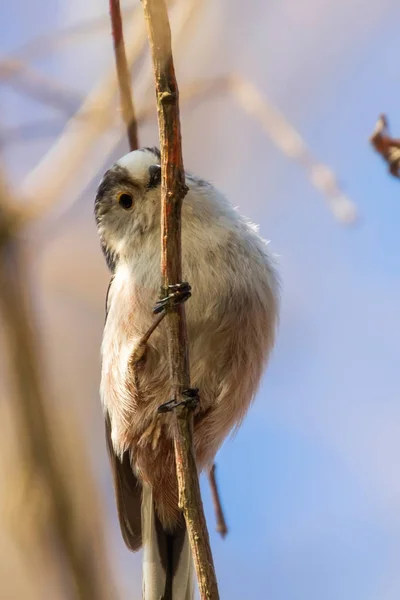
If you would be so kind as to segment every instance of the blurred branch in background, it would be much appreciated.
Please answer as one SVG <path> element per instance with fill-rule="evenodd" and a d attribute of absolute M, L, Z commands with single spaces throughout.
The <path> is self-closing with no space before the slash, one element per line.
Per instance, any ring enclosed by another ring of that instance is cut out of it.
<path fill-rule="evenodd" d="M 181 94 L 182 102 L 193 102 L 203 99 L 209 100 L 218 93 L 230 93 L 244 111 L 259 121 L 265 132 L 286 157 L 297 162 L 305 169 L 312 184 L 325 198 L 336 219 L 347 226 L 357 221 L 357 208 L 353 202 L 341 189 L 332 170 L 315 160 L 303 139 L 284 117 L 252 83 L 239 76 L 227 75 L 207 80 L 200 80 L 183 86 Z M 104 96 L 104 90 L 110 92 L 109 79 L 99 84 L 88 96 L 79 109 L 66 125 L 58 141 L 24 183 L 21 189 L 21 196 L 32 195 L 34 187 L 30 187 L 32 181 L 37 187 L 36 196 L 42 198 L 41 207 L 31 208 L 34 212 L 26 215 L 26 219 L 37 218 L 46 213 L 47 199 L 49 208 L 53 208 L 52 197 L 57 196 L 68 188 L 68 177 L 71 185 L 76 183 L 76 178 L 83 170 L 81 188 L 90 180 L 90 176 L 100 168 L 98 161 L 94 160 L 88 165 L 82 158 L 84 152 L 73 152 L 75 156 L 63 174 L 63 178 L 54 178 L 55 189 L 41 189 L 47 187 L 40 181 L 47 169 L 56 172 L 66 154 L 72 153 L 72 147 L 80 148 L 81 144 L 88 151 L 96 146 L 97 139 L 111 128 L 117 130 L 111 146 L 116 144 L 122 133 L 117 127 L 114 108 L 115 96 Z M 58 120 L 50 119 L 7 128 L 3 130 L 3 143 L 14 143 L 34 135 L 49 135 L 52 130 L 60 126 Z M 37 97 L 45 102 L 49 100 L 59 108 L 66 108 L 79 97 L 69 90 L 59 87 L 49 79 L 45 79 L 47 87 L 37 88 Z M 138 107 L 135 121 L 138 126 L 152 117 L 154 112 L 153 106 L 148 102 Z M 392 148 L 393 164 L 396 168 L 396 141 L 389 137 L 382 138 L 374 134 L 374 148 L 379 140 L 385 140 L 385 150 Z M 21 64 L 20 73 L 29 73 L 30 78 L 34 77 L 34 72 L 23 69 Z M 21 89 L 28 90 L 29 80 L 21 85 Z M 147 90 L 151 85 L 146 71 Z M 132 63 L 139 56 L 136 51 Z M 111 152 L 111 148 L 105 150 L 106 154 Z M 85 175 L 87 168 L 90 172 Z M 75 170 L 74 177 L 70 177 Z"/>
<path fill-rule="evenodd" d="M 14 523 L 13 536 L 21 556 L 20 572 L 27 580 L 31 576 L 55 583 L 61 598 L 73 598 L 79 600 L 109 600 L 116 597 L 104 547 L 102 519 L 99 513 L 97 495 L 90 473 L 88 458 L 72 415 L 68 415 L 65 429 L 56 411 L 56 403 L 51 402 L 46 387 L 46 369 L 42 367 L 40 344 L 33 313 L 28 273 L 24 264 L 22 243 L 15 235 L 15 212 L 8 209 L 12 195 L 2 178 L 0 182 L 0 311 L 4 346 L 8 356 L 12 392 L 7 395 L 12 416 L 16 453 L 9 447 L 2 447 L 1 457 L 3 461 L 13 460 L 13 479 L 8 481 L 3 501 L 10 506 L 1 506 L 1 514 L 7 513 L 12 506 L 9 526 Z M 9 591 L 13 576 L 18 586 L 18 573 L 10 574 L 7 583 Z M 26 592 L 25 598 L 35 597 L 38 590 L 32 587 L 30 593 Z M 41 569 L 37 573 L 38 557 L 42 555 Z M 69 400 L 65 398 L 61 402 L 71 410 Z M 26 489 L 23 495 L 13 483 Z M 17 597 L 13 592 L 6 597 Z M 49 597 L 47 588 L 43 595 Z"/>
<path fill-rule="evenodd" d="M 96 18 L 86 20 L 63 28 L 57 29 L 47 34 L 41 35 L 27 42 L 13 52 L 13 58 L 25 59 L 30 61 L 38 59 L 67 45 L 83 41 L 87 43 L 87 36 L 99 33 L 107 29 L 109 25 L 109 17 L 107 13 Z M 125 17 L 128 17 L 138 9 L 135 7 L 127 7 L 121 11 Z"/>
<path fill-rule="evenodd" d="M 113 70 L 94 87 L 84 101 L 80 101 L 78 94 L 34 70 L 18 60 L 5 59 L 0 65 L 0 76 L 24 93 L 46 102 L 70 114 L 74 107 L 80 102 L 80 107 L 65 126 L 59 138 L 39 164 L 30 174 L 20 188 L 20 197 L 30 199 L 29 207 L 24 219 L 29 220 L 43 216 L 54 207 L 53 199 L 64 195 L 65 204 L 60 207 L 63 213 L 76 199 L 76 191 L 84 188 L 103 165 L 106 158 L 121 138 L 122 132 L 116 120 L 115 97 L 118 87 Z M 218 93 L 231 93 L 244 111 L 258 120 L 265 132 L 286 157 L 297 162 L 305 169 L 312 184 L 322 193 L 335 217 L 344 224 L 350 224 L 357 220 L 357 208 L 341 189 L 332 170 L 315 160 L 303 139 L 288 121 L 252 83 L 237 75 L 227 75 L 197 82 L 182 87 L 182 102 L 203 98 L 210 99 Z M 133 13 L 126 29 L 135 31 L 135 35 L 127 36 L 125 69 L 121 55 L 116 57 L 120 83 L 124 88 L 123 117 L 132 120 L 133 108 L 128 99 L 127 72 L 138 59 L 144 47 L 145 38 L 143 24 L 138 24 L 138 8 Z M 8 128 L 4 130 L 3 143 L 26 139 L 38 132 L 42 135 L 49 135 L 52 130 L 59 128 L 58 121 L 49 119 Z M 149 69 L 142 67 L 136 86 L 141 102 L 136 115 L 137 125 L 153 116 L 153 105 L 149 96 L 151 85 Z M 183 33 L 188 33 L 189 25 L 195 23 L 202 3 L 198 2 L 177 3 L 175 28 L 176 34 L 175 47 L 181 41 Z M 103 154 L 94 156 L 99 140 L 108 132 L 107 139 L 102 139 Z M 52 178 L 53 186 L 48 186 L 47 173 L 58 174 Z M 131 141 L 135 142 L 135 132 L 130 132 L 129 136 L 134 135 Z"/>
<path fill-rule="evenodd" d="M 357 219 L 357 209 L 355 205 L 344 193 L 341 189 L 332 170 L 314 159 L 307 145 L 300 135 L 284 116 L 257 88 L 254 84 L 237 74 L 233 74 L 207 80 L 197 81 L 182 90 L 182 100 L 191 100 L 202 97 L 209 99 L 217 93 L 227 92 L 231 94 L 243 110 L 258 121 L 267 135 L 286 157 L 297 162 L 301 167 L 305 169 L 312 184 L 325 198 L 331 211 L 337 220 L 346 225 L 354 223 Z"/>
<path fill-rule="evenodd" d="M 90 160 L 91 152 L 98 143 L 101 135 L 109 129 L 115 120 L 115 99 L 118 87 L 113 67 L 90 92 L 76 113 L 67 123 L 60 137 L 41 161 L 27 177 L 19 191 L 23 198 L 29 200 L 24 215 L 25 220 L 29 221 L 42 217 L 47 211 L 53 207 L 55 198 L 59 198 L 82 173 L 89 173 L 89 181 L 99 169 L 99 165 Z M 144 46 L 145 40 L 145 33 L 143 24 L 138 27 L 136 11 L 129 23 L 129 27 L 135 28 L 135 35 L 130 37 L 131 41 L 127 46 L 127 55 L 130 66 L 139 55 Z M 104 153 L 101 160 L 104 161 Z"/>
<path fill-rule="evenodd" d="M 122 138 L 122 128 L 116 129 L 116 117 L 115 102 L 118 86 L 113 67 L 90 92 L 75 115 L 69 120 L 60 136 L 41 161 L 26 178 L 19 189 L 19 196 L 27 201 L 21 224 L 42 218 L 58 204 L 58 217 L 76 201 L 79 192 L 88 184 L 104 165 L 108 157 Z M 174 11 L 175 47 L 179 46 L 198 15 L 203 3 L 197 0 L 178 3 Z M 146 39 L 143 20 L 138 25 L 137 18 L 141 11 L 141 5 L 129 20 L 126 29 L 135 33 L 127 36 L 126 51 L 128 64 L 133 65 L 143 49 Z M 152 89 L 151 73 L 146 64 L 142 68 L 137 78 L 138 95 L 145 99 L 145 110 L 141 113 L 149 114 L 153 109 L 148 107 L 150 93 Z M 99 152 L 99 143 L 101 139 L 101 152 Z"/>
<path fill-rule="evenodd" d="M 0 63 L 0 79 L 1 83 L 6 83 L 18 91 L 35 99 L 59 109 L 68 115 L 72 114 L 79 106 L 81 102 L 80 95 L 37 72 L 23 61 L 15 59 L 3 59 Z"/>
<path fill-rule="evenodd" d="M 64 119 L 60 117 L 58 118 L 52 118 L 48 117 L 30 121 L 21 124 L 10 126 L 4 126 L 1 132 L 0 149 L 27 142 L 30 140 L 40 140 L 49 137 L 55 136 L 59 130 L 64 126 Z"/>
<path fill-rule="evenodd" d="M 86 119 L 93 119 L 105 110 L 105 103 L 101 101 L 102 95 L 98 93 L 98 98 L 92 93 L 93 101 L 88 103 L 88 96 L 85 100 L 76 92 L 49 77 L 45 77 L 19 59 L 12 58 L 0 61 L 0 83 L 4 81 L 10 85 L 15 85 L 17 90 L 44 103 L 49 103 L 70 115 L 72 105 L 79 109 L 79 114 L 75 114 L 60 135 L 67 146 L 72 146 L 74 139 L 68 127 L 79 119 L 79 126 L 83 127 Z M 60 115 L 60 118 L 45 118 L 12 126 L 5 125 L 2 129 L 0 143 L 4 145 L 17 144 L 33 138 L 38 138 L 52 135 L 64 124 Z M 142 68 L 137 81 L 137 86 L 145 100 L 139 108 L 136 117 L 136 127 L 151 118 L 155 118 L 154 104 L 148 100 L 151 90 L 151 70 Z M 195 22 L 195 18 L 199 13 L 201 2 L 188 2 L 177 7 L 177 11 L 175 28 L 177 32 L 175 42 L 178 47 L 191 22 Z M 99 137 L 110 128 L 115 132 L 114 145 L 118 143 L 122 136 L 122 131 L 119 127 L 115 102 L 108 107 L 112 113 L 109 124 L 104 126 L 103 132 L 99 132 Z M 142 46 L 129 61 L 124 52 L 129 73 L 136 62 L 144 46 L 144 37 L 141 36 Z M 49 161 L 44 164 L 51 168 L 61 166 L 57 160 L 51 161 L 51 152 L 47 156 Z M 118 80 L 119 96 L 131 94 L 131 90 L 125 84 L 122 91 Z M 84 187 L 90 180 L 89 174 L 80 185 Z M 101 167 L 96 160 L 92 175 Z M 103 140 L 106 154 L 112 153 L 113 147 L 107 148 Z M 122 10 L 120 14 L 125 15 L 131 14 L 133 10 L 127 11 Z M 128 106 L 132 99 L 125 98 L 124 102 Z M 85 32 L 91 21 L 81 29 Z M 40 43 L 38 39 L 30 43 L 34 45 Z M 120 70 L 126 71 L 124 66 L 120 65 Z M 53 36 L 45 36 L 45 40 L 49 37 L 52 41 Z M 93 146 L 96 146 L 96 137 L 93 141 Z M 69 202 L 75 202 L 73 196 Z M 100 84 L 95 89 L 100 90 Z M 105 84 L 101 89 L 107 89 Z M 17 83 L 13 80 L 17 76 Z M 79 134 L 76 141 L 80 141 Z M 135 37 L 139 34 L 135 31 Z M 126 74 L 121 77 L 126 78 Z M 129 84 L 131 79 L 129 74 Z"/>

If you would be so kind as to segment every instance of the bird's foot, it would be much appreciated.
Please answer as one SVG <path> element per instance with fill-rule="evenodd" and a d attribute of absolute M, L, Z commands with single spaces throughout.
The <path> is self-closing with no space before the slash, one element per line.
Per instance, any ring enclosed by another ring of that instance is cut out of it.
<path fill-rule="evenodd" d="M 191 297 L 191 287 L 188 282 L 181 282 L 183 283 L 174 284 L 168 286 L 168 295 L 158 301 L 155 305 L 153 309 L 153 313 L 157 314 L 170 307 L 184 302 Z"/>
<path fill-rule="evenodd" d="M 158 412 L 161 413 L 171 412 L 176 408 L 180 406 L 184 406 L 192 410 L 196 409 L 199 404 L 199 392 L 198 388 L 190 388 L 182 392 L 183 400 L 177 402 L 175 398 L 163 404 L 158 407 Z"/>

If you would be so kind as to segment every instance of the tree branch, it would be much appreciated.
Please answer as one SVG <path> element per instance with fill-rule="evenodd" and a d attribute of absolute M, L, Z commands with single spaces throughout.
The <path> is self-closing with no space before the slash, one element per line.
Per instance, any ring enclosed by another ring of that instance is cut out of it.
<path fill-rule="evenodd" d="M 116 66 L 120 95 L 120 99 L 123 118 L 126 125 L 130 151 L 138 149 L 138 140 L 137 123 L 131 90 L 131 80 L 125 48 L 122 22 L 120 4 L 119 0 L 109 0 L 109 5 L 112 28 L 112 33 Z"/>
<path fill-rule="evenodd" d="M 183 164 L 179 113 L 178 88 L 175 76 L 171 45 L 171 36 L 168 16 L 164 0 L 143 0 L 144 9 L 154 68 L 159 128 L 162 172 L 161 194 L 162 198 L 162 252 L 161 267 L 164 296 L 168 293 L 168 286 L 181 282 L 182 277 L 181 258 L 181 211 L 182 203 L 187 191 Z M 175 452 L 180 505 L 184 514 L 197 575 L 201 600 L 218 600 L 219 594 L 202 502 L 193 447 L 193 416 L 191 410 L 183 405 L 175 409 Z M 178 402 L 184 400 L 183 391 L 190 387 L 190 379 L 187 334 L 184 305 L 178 305 L 168 310 L 166 319 L 170 362 L 170 371 L 173 396 Z"/>
<path fill-rule="evenodd" d="M 400 139 L 393 139 L 389 133 L 388 121 L 386 115 L 380 114 L 373 133 L 370 138 L 370 142 L 377 153 L 381 155 L 384 160 L 388 165 L 390 174 L 396 178 L 400 178 Z"/>
<path fill-rule="evenodd" d="M 224 539 L 227 534 L 228 530 L 225 518 L 223 511 L 221 502 L 215 473 L 216 471 L 216 466 L 217 465 L 213 464 L 208 476 L 216 518 L 216 530 Z"/>

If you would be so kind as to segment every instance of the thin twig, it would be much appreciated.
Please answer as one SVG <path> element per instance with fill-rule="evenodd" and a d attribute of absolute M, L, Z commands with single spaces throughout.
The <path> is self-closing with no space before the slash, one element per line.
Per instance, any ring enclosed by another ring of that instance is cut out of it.
<path fill-rule="evenodd" d="M 178 93 L 178 88 L 175 76 L 172 53 L 170 28 L 166 6 L 164 0 L 144 0 L 143 3 L 154 68 L 160 140 L 162 175 L 161 193 L 162 203 L 162 229 L 161 233 L 162 247 L 161 269 L 164 295 L 168 294 L 168 286 L 181 282 L 182 277 L 181 258 L 181 212 L 182 202 L 187 192 L 182 156 Z M 201 600 L 217 600 L 219 596 L 217 582 L 203 508 L 193 448 L 193 413 L 183 405 L 175 410 L 175 453 L 179 494 L 179 502 L 184 514 L 195 566 Z M 184 401 L 183 390 L 190 388 L 190 381 L 187 332 L 184 305 L 179 305 L 169 310 L 166 318 L 170 363 L 170 371 L 173 397 L 179 402 Z"/>
<path fill-rule="evenodd" d="M 388 166 L 390 174 L 394 177 L 400 178 L 400 139 L 392 138 L 389 132 L 388 120 L 385 114 L 380 114 L 373 133 L 370 138 L 370 142 L 376 152 L 380 154 Z"/>
<path fill-rule="evenodd" d="M 216 518 L 216 530 L 224 539 L 227 534 L 228 530 L 221 502 L 217 483 L 215 474 L 217 465 L 213 464 L 208 476 Z"/>
<path fill-rule="evenodd" d="M 138 149 L 138 136 L 134 105 L 131 90 L 131 80 L 126 53 L 124 41 L 123 27 L 119 0 L 109 0 L 109 6 L 112 28 L 112 33 L 116 66 L 120 95 L 120 99 L 123 118 L 126 125 L 130 151 Z"/>

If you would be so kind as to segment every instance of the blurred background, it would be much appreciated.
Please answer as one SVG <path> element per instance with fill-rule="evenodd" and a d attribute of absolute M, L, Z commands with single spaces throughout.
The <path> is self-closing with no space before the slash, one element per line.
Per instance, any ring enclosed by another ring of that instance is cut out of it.
<path fill-rule="evenodd" d="M 367 142 L 380 112 L 387 112 L 394 136 L 400 135 L 399 78 L 397 65 L 399 4 L 393 0 L 252 0 L 179 0 L 169 3 L 176 69 L 180 90 L 185 168 L 213 181 L 242 212 L 258 225 L 279 260 L 282 283 L 281 325 L 276 348 L 254 405 L 237 436 L 227 441 L 217 456 L 217 475 L 230 534 L 223 540 L 217 535 L 209 487 L 203 479 L 203 494 L 222 599 L 315 600 L 397 600 L 400 596 L 400 437 L 399 320 L 400 288 L 399 184 Z M 100 352 L 105 296 L 109 278 L 99 246 L 93 215 L 94 192 L 105 169 L 129 149 L 120 115 L 107 1 L 15 0 L 1 7 L 0 111 L 1 205 L 19 211 L 26 223 L 15 240 L 4 235 L 6 218 L 1 225 L 0 408 L 0 597 L 5 600 L 24 598 L 140 599 L 141 595 L 141 557 L 126 550 L 119 531 L 105 446 L 99 394 Z M 125 34 L 142 145 L 159 145 L 154 95 L 141 3 L 123 2 Z M 65 564 L 75 565 L 71 576 Z"/>

